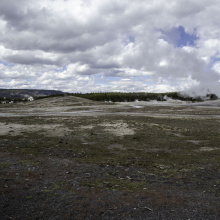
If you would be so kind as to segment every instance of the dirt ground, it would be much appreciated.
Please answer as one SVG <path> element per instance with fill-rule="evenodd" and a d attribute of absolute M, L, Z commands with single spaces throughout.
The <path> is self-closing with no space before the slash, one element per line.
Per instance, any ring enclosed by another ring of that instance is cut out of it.
<path fill-rule="evenodd" d="M 220 219 L 220 100 L 197 103 L 180 102 L 171 100 L 166 102 L 101 103 L 75 97 L 66 96 L 49 98 L 26 103 L 10 104 L 0 104 L 0 191 L 0 219 L 52 219 L 96 220 L 101 219 L 135 220 L 144 219 L 182 219 L 215 220 Z"/>

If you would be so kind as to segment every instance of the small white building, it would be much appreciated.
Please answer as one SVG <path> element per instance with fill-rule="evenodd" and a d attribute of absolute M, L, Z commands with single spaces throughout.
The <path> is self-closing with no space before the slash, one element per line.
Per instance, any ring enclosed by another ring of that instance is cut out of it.
<path fill-rule="evenodd" d="M 35 99 L 33 97 L 29 95 L 25 95 L 24 101 L 25 100 L 29 101 L 33 101 Z"/>
<path fill-rule="evenodd" d="M 31 96 L 29 96 L 28 99 L 28 101 L 33 101 L 35 99 Z"/>

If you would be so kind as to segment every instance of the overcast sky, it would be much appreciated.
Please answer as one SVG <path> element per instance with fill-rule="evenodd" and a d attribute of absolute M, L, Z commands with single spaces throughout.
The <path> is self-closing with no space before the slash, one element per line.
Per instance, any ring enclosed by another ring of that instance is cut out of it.
<path fill-rule="evenodd" d="M 186 91 L 206 93 L 208 90 L 220 95 L 220 0 L 154 0 L 150 1 L 138 0 L 133 1 L 127 0 L 19 0 L 0 0 L 0 88 L 20 88 L 55 89 L 70 92 L 94 92 L 113 91 L 132 92 L 136 91 L 153 92 Z"/>

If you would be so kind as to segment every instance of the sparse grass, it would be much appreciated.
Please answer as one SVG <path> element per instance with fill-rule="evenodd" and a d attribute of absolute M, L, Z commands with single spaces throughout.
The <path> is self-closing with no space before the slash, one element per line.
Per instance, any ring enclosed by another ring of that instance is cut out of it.
<path fill-rule="evenodd" d="M 219 159 L 219 155 L 218 150 L 209 152 L 197 152 L 201 146 L 214 147 L 219 148 L 220 139 L 219 134 L 218 123 L 214 122 L 207 128 L 209 122 L 202 120 L 193 121 L 189 120 L 177 119 L 169 120 L 171 119 L 149 118 L 145 118 L 137 117 L 128 119 L 125 117 L 119 119 L 126 121 L 130 127 L 134 128 L 136 134 L 119 137 L 111 135 L 107 132 L 103 131 L 103 127 L 98 125 L 104 120 L 102 118 L 83 121 L 81 118 L 75 119 L 74 124 L 68 120 L 64 122 L 68 128 L 74 131 L 68 135 L 61 138 L 57 137 L 47 137 L 37 133 L 26 132 L 24 136 L 5 136 L 4 139 L 10 139 L 14 144 L 8 150 L 20 153 L 37 155 L 46 153 L 50 154 L 68 151 L 70 157 L 79 162 L 97 164 L 101 164 L 144 167 L 150 171 L 154 170 L 158 163 L 172 168 L 173 170 L 188 166 L 202 165 L 208 163 L 218 163 Z M 108 145 L 116 143 L 122 145 L 124 149 L 108 149 Z M 91 123 L 95 127 L 92 129 L 83 130 L 78 128 L 83 125 L 90 125 Z M 205 141 L 197 145 L 186 140 L 191 140 Z M 108 122 L 118 122 L 117 117 L 108 118 Z M 36 119 L 32 117 L 28 122 L 29 124 L 36 123 Z M 176 136 L 176 132 L 182 135 L 183 136 Z M 37 123 L 41 123 L 40 119 Z"/>
<path fill-rule="evenodd" d="M 206 119 L 173 118 L 164 118 L 145 116 L 131 116 L 108 114 L 104 116 L 85 117 L 81 116 L 55 117 L 28 117 L 0 118 L 0 122 L 11 124 L 35 125 L 54 124 L 62 124 L 64 130 L 69 130 L 60 136 L 53 135 L 49 136 L 45 130 L 36 131 L 30 130 L 25 130 L 16 135 L 16 128 L 14 134 L 2 135 L 0 143 L 2 158 L 8 157 L 0 166 L 4 179 L 5 191 L 10 192 L 14 190 L 29 192 L 23 196 L 24 200 L 29 200 L 34 203 L 40 194 L 45 201 L 64 201 L 69 204 L 77 199 L 74 209 L 79 206 L 80 213 L 87 206 L 93 208 L 88 197 L 93 201 L 103 203 L 106 194 L 111 193 L 112 199 L 117 195 L 126 195 L 127 203 L 131 203 L 137 195 L 138 202 L 146 198 L 151 202 L 151 208 L 162 207 L 180 207 L 189 205 L 188 197 L 198 202 L 192 195 L 198 194 L 204 196 L 203 192 L 206 191 L 210 197 L 219 196 L 220 140 L 220 131 L 219 120 Z M 105 123 L 110 125 L 112 129 L 123 129 L 116 124 L 124 123 L 130 129 L 135 132 L 131 135 L 117 135 L 104 127 Z M 170 111 L 169 107 L 160 107 L 150 106 L 136 111 L 151 112 Z M 184 108 L 178 107 L 178 113 L 188 114 Z M 112 109 L 108 111 L 127 111 L 127 109 Z M 143 209 L 150 206 L 139 204 Z M 175 108 L 172 114 L 177 114 Z M 117 203 L 118 207 L 124 205 Z M 28 169 L 35 166 L 34 170 Z M 199 203 L 194 207 L 199 208 Z M 192 114 L 198 114 L 192 110 Z M 14 188 L 9 190 L 9 186 Z M 205 113 L 201 110 L 200 114 Z M 85 203 L 81 204 L 82 199 Z"/>
<path fill-rule="evenodd" d="M 23 165 L 32 166 L 36 165 L 36 163 L 32 161 L 28 160 L 22 160 L 21 162 Z"/>
<path fill-rule="evenodd" d="M 123 179 L 119 179 L 116 177 L 112 177 L 112 176 L 105 179 L 97 179 L 93 182 L 83 182 L 82 185 L 85 186 L 89 187 L 98 188 L 101 190 L 105 189 L 109 189 L 114 191 L 118 191 L 131 192 L 143 190 L 145 188 L 146 184 L 144 181 L 133 181 L 128 178 L 128 177 Z"/>
<path fill-rule="evenodd" d="M 51 182 L 48 186 L 41 190 L 42 192 L 49 193 L 56 193 L 60 190 L 62 190 L 62 188 L 60 184 L 59 186 L 59 184 L 55 182 Z M 61 184 L 63 183 L 59 183 Z"/>
<path fill-rule="evenodd" d="M 0 165 L 0 169 L 6 168 L 11 166 L 13 164 L 9 163 L 1 163 Z"/>

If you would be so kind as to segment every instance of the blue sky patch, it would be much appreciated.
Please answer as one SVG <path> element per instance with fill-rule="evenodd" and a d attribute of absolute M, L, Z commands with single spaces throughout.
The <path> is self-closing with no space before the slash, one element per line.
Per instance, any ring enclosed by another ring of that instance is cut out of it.
<path fill-rule="evenodd" d="M 4 64 L 2 65 L 9 67 L 14 67 L 14 64 L 8 63 L 1 60 L 0 59 L 0 64 Z"/>
<path fill-rule="evenodd" d="M 194 34 L 191 35 L 185 32 L 185 28 L 181 26 L 177 27 L 179 28 L 173 28 L 169 31 L 165 31 L 161 30 L 162 34 L 161 38 L 168 42 L 168 43 L 172 44 L 176 47 L 191 46 L 195 46 L 196 42 L 198 39 L 198 37 Z"/>
<path fill-rule="evenodd" d="M 58 69 L 54 69 L 55 72 L 62 72 L 68 69 L 67 68 L 66 66 L 61 67 L 63 68 Z"/>
<path fill-rule="evenodd" d="M 220 58 L 214 56 L 212 57 L 211 57 L 209 65 L 209 68 L 212 68 L 215 63 L 220 61 Z"/>
<path fill-rule="evenodd" d="M 135 41 L 135 37 L 131 35 L 127 35 L 129 36 L 126 36 L 125 40 L 124 38 L 122 42 L 124 45 L 128 45 L 130 43 L 134 43 Z"/>

